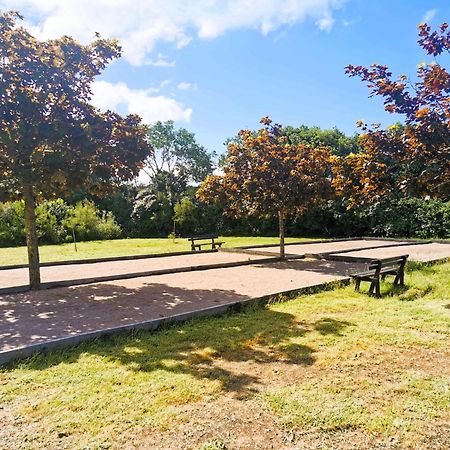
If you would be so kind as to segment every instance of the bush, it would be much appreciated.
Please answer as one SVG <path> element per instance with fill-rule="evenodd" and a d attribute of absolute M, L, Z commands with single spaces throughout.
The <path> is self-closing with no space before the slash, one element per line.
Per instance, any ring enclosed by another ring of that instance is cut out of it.
<path fill-rule="evenodd" d="M 175 203 L 174 212 L 174 220 L 177 226 L 177 232 L 183 236 L 189 235 L 190 234 L 197 233 L 198 226 L 199 224 L 197 216 L 198 216 L 198 208 L 191 199 L 186 197 L 176 204 Z"/>
<path fill-rule="evenodd" d="M 166 195 L 162 192 L 155 191 L 151 186 L 142 190 L 138 193 L 135 199 L 132 215 L 136 229 L 135 234 L 142 237 L 160 237 L 167 236 L 171 231 L 173 227 L 173 213 L 171 205 Z"/>
<path fill-rule="evenodd" d="M 3 247 L 25 245 L 24 218 L 24 205 L 23 201 L 12 202 L 0 203 L 0 246 Z"/>
<path fill-rule="evenodd" d="M 121 228 L 116 222 L 112 212 L 106 212 L 101 215 L 99 211 L 93 202 L 85 200 L 77 203 L 69 212 L 69 216 L 64 220 L 63 224 L 66 231 L 66 241 L 71 239 L 72 231 L 75 230 L 76 240 L 81 241 L 111 239 L 117 238 L 121 236 Z"/>
<path fill-rule="evenodd" d="M 404 198 L 387 203 L 379 203 L 367 209 L 362 215 L 367 221 L 370 226 L 369 234 L 377 236 L 396 237 L 439 238 L 446 238 L 450 237 L 450 202 L 445 202 L 438 200 L 428 200 L 416 198 Z"/>
<path fill-rule="evenodd" d="M 38 239 L 41 243 L 56 244 L 63 242 L 65 239 L 66 231 L 63 225 L 64 220 L 71 208 L 61 199 L 58 199 L 53 201 L 47 201 L 37 206 L 36 211 L 36 219 Z"/>

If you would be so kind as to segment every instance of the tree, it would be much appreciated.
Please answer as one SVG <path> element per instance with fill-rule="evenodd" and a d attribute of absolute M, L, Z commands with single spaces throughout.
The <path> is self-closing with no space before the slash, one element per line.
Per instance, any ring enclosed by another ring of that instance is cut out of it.
<path fill-rule="evenodd" d="M 105 68 L 109 61 L 120 56 L 121 49 L 116 41 L 102 39 L 98 34 L 92 43 L 83 46 L 68 36 L 53 40 L 39 41 L 16 22 L 22 18 L 17 12 L 0 14 L 0 171 L 8 183 L 1 184 L 2 196 L 23 198 L 25 203 L 25 226 L 28 251 L 30 278 L 30 288 L 37 289 L 40 283 L 39 256 L 36 226 L 35 207 L 38 199 L 61 195 L 81 186 L 90 191 L 99 194 L 106 192 L 110 187 L 124 180 L 129 180 L 137 175 L 144 159 L 151 151 L 138 117 L 133 115 L 123 117 L 110 111 L 102 113 L 90 104 L 92 80 Z"/>
<path fill-rule="evenodd" d="M 335 127 L 331 129 L 322 129 L 316 126 L 312 127 L 302 125 L 298 127 L 294 127 L 290 126 L 286 127 L 286 132 L 292 144 L 301 144 L 308 145 L 312 147 L 316 147 L 325 146 L 330 148 L 333 154 L 341 155 L 346 155 L 353 152 L 354 153 L 359 151 L 358 139 L 358 135 L 348 136 Z"/>
<path fill-rule="evenodd" d="M 149 186 L 142 189 L 136 196 L 134 203 L 134 207 L 131 215 L 138 231 L 139 235 L 150 236 L 167 236 L 171 229 L 172 223 L 173 210 L 164 192 L 157 191 L 153 186 Z"/>
<path fill-rule="evenodd" d="M 284 239 L 285 235 L 285 221 L 291 214 L 302 214 L 308 207 L 331 193 L 329 174 L 331 153 L 326 147 L 314 148 L 300 144 L 291 144 L 284 129 L 279 124 L 274 124 L 266 117 L 260 121 L 265 127 L 257 131 L 241 130 L 238 135 L 238 139 L 229 142 L 227 154 L 223 168 L 224 175 L 208 176 L 197 193 L 199 200 L 222 203 L 227 213 L 236 217 L 250 215 L 258 217 L 271 217 L 278 216 L 280 243 L 280 258 L 285 259 Z"/>
<path fill-rule="evenodd" d="M 419 25 L 419 44 L 426 53 L 434 58 L 432 62 L 419 64 L 417 71 L 417 81 L 411 81 L 405 74 L 394 80 L 387 66 L 373 64 L 368 68 L 350 65 L 346 67 L 346 72 L 352 77 L 357 76 L 367 83 L 372 95 L 383 96 L 386 111 L 403 115 L 405 119 L 404 125 L 382 130 L 378 125 L 370 128 L 364 123 L 359 123 L 364 133 L 361 138 L 362 155 L 350 155 L 341 165 L 346 170 L 353 173 L 353 181 L 339 173 L 335 182 L 337 187 L 347 191 L 352 204 L 362 200 L 361 193 L 365 195 L 367 200 L 378 200 L 380 195 L 389 194 L 395 190 L 415 196 L 429 196 L 446 200 L 450 197 L 450 74 L 437 60 L 438 56 L 444 53 L 450 54 L 450 33 L 448 25 L 444 23 L 434 33 L 427 24 Z M 385 190 L 386 180 L 391 187 Z"/>
<path fill-rule="evenodd" d="M 148 127 L 147 134 L 148 141 L 155 150 L 150 153 L 145 161 L 144 171 L 149 175 L 153 182 L 158 182 L 160 191 L 163 183 L 172 207 L 178 201 L 189 183 L 201 182 L 213 169 L 212 155 L 203 147 L 196 142 L 194 134 L 183 128 L 176 130 L 173 121 L 158 122 Z"/>

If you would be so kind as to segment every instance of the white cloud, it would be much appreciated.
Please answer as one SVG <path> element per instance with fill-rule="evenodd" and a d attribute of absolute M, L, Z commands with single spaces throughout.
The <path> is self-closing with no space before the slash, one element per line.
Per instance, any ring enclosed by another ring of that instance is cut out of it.
<path fill-rule="evenodd" d="M 93 95 L 92 104 L 103 110 L 110 109 L 116 111 L 124 109 L 126 113 L 134 113 L 140 115 L 145 123 L 153 123 L 159 120 L 164 121 L 169 120 L 189 122 L 192 112 L 192 108 L 187 108 L 182 104 L 174 99 L 159 95 L 151 95 L 160 90 L 158 88 L 142 89 L 131 89 L 124 82 L 114 83 L 101 80 L 94 82 L 92 86 Z"/>
<path fill-rule="evenodd" d="M 186 82 L 181 82 L 177 84 L 177 88 L 180 90 L 195 90 L 197 89 L 197 85 L 192 83 Z"/>
<path fill-rule="evenodd" d="M 320 30 L 329 32 L 332 28 L 334 23 L 334 20 L 331 14 L 330 12 L 330 14 L 326 14 L 321 18 L 316 21 L 316 25 L 318 26 Z"/>
<path fill-rule="evenodd" d="M 158 67 L 174 67 L 176 63 L 174 60 L 169 60 L 168 57 L 160 53 L 159 53 L 156 59 L 150 59 L 145 61 L 145 64 L 148 65 Z"/>
<path fill-rule="evenodd" d="M 159 42 L 171 43 L 178 48 L 185 46 L 195 37 L 202 38 L 215 38 L 231 30 L 238 29 L 256 29 L 263 33 L 267 34 L 280 28 L 309 20 L 313 21 L 319 29 L 329 31 L 334 23 L 333 12 L 344 4 L 347 0 L 167 0 L 84 0 L 0 0 L 0 10 L 15 9 L 22 12 L 35 32 L 42 38 L 58 37 L 63 34 L 71 35 L 83 42 L 91 40 L 96 30 L 106 37 L 117 37 L 123 46 L 124 57 L 133 65 L 141 65 L 149 62 L 154 65 L 159 66 L 173 63 L 164 58 L 148 59 L 148 55 L 154 50 L 155 45 Z"/>
<path fill-rule="evenodd" d="M 437 9 L 433 9 L 426 11 L 426 12 L 422 19 L 422 22 L 428 23 L 432 21 L 435 16 L 437 12 Z"/>

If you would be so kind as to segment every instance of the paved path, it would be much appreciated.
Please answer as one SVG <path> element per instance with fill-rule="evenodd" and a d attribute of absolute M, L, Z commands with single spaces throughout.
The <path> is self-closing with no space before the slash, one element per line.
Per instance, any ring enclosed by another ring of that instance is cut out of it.
<path fill-rule="evenodd" d="M 101 283 L 0 296 L 0 351 L 27 345 L 44 342 L 70 335 L 129 324 L 205 308 L 211 306 L 236 302 L 323 283 L 344 278 L 352 270 L 359 269 L 361 265 L 329 261 L 307 260 L 295 260 L 281 263 L 259 264 L 230 268 L 143 277 Z"/>

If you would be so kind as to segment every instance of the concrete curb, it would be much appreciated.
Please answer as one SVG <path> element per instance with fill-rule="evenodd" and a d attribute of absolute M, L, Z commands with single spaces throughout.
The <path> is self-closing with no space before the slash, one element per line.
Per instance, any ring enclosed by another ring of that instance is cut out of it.
<path fill-rule="evenodd" d="M 118 261 L 134 260 L 154 258 L 178 256 L 194 255 L 204 253 L 213 253 L 217 252 L 217 249 L 210 249 L 212 250 L 189 251 L 162 253 L 158 253 L 139 255 L 119 256 L 115 257 L 93 258 L 87 259 L 46 262 L 40 263 L 40 267 L 46 267 L 64 265 L 87 264 Z M 16 265 L 0 266 L 0 270 L 6 270 L 28 268 L 28 264 L 20 264 Z"/>
<path fill-rule="evenodd" d="M 259 256 L 274 257 L 274 255 L 278 255 L 278 253 L 271 252 L 259 250 L 255 250 L 238 248 L 222 248 L 224 249 L 219 249 L 219 252 L 230 253 L 234 253 L 254 255 Z M 304 259 L 305 255 L 294 254 L 290 254 L 286 253 L 285 255 L 286 259 Z"/>
<path fill-rule="evenodd" d="M 285 301 L 297 296 L 310 294 L 326 290 L 331 290 L 341 286 L 347 285 L 351 282 L 349 276 L 338 280 L 321 283 L 313 286 L 298 288 L 260 297 L 242 300 L 188 312 L 121 326 L 108 328 L 60 338 L 50 341 L 25 346 L 3 351 L 0 351 L 0 366 L 5 366 L 16 360 L 27 358 L 36 353 L 46 352 L 67 347 L 72 347 L 86 341 L 117 334 L 128 333 L 140 330 L 155 331 L 171 325 L 209 316 L 216 316 L 228 313 L 237 313 L 242 311 L 245 307 L 252 306 L 262 306 L 272 303 Z"/>
<path fill-rule="evenodd" d="M 81 279 L 65 280 L 41 283 L 40 290 L 62 287 L 68 287 L 78 285 L 94 284 L 103 282 L 127 279 L 170 274 L 187 272 L 204 270 L 228 268 L 263 263 L 269 263 L 281 261 L 279 257 L 270 257 L 265 259 L 238 261 L 226 263 L 208 264 L 167 269 L 162 269 L 143 272 L 139 272 L 119 274 L 100 277 L 94 277 Z M 0 288 L 0 295 L 13 294 L 25 292 L 29 291 L 29 285 L 22 285 L 18 286 L 4 288 Z"/>
<path fill-rule="evenodd" d="M 315 240 L 305 241 L 301 241 L 285 243 L 285 247 L 292 245 L 306 245 L 319 243 L 342 242 L 342 241 L 357 240 L 364 239 L 362 238 L 340 238 L 334 239 L 330 238 L 330 239 Z M 253 245 L 237 247 L 233 247 L 233 249 L 253 249 L 264 248 L 279 247 L 278 243 L 274 244 L 265 244 Z M 220 249 L 223 250 L 225 249 Z"/>

